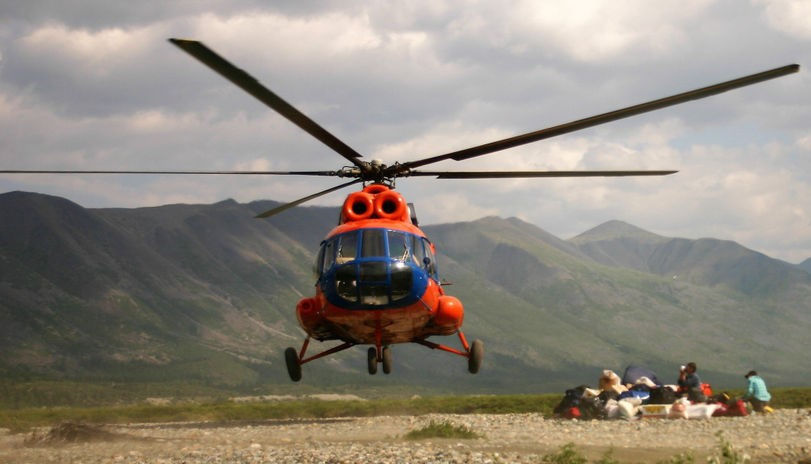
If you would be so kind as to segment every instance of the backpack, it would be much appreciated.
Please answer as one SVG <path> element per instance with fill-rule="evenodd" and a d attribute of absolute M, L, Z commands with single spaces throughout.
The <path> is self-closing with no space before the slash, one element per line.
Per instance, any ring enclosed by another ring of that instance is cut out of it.
<path fill-rule="evenodd" d="M 582 385 L 575 388 L 566 390 L 563 398 L 558 405 L 554 408 L 553 412 L 558 415 L 563 415 L 573 407 L 578 407 L 584 392 L 587 387 L 588 386 Z M 577 416 L 580 415 L 578 410 Z"/>
<path fill-rule="evenodd" d="M 597 396 L 592 398 L 581 398 L 579 406 L 580 412 L 583 419 L 597 419 L 605 417 L 605 410 L 604 403 Z"/>
<path fill-rule="evenodd" d="M 664 386 L 650 390 L 650 396 L 648 400 L 648 404 L 671 404 L 675 402 L 677 398 L 676 393 L 669 387 Z"/>

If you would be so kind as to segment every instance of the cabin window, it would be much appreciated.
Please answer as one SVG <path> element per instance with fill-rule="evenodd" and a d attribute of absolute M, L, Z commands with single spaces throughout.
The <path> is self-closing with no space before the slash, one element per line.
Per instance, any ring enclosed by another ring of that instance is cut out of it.
<path fill-rule="evenodd" d="M 361 257 L 379 257 L 386 256 L 384 240 L 384 230 L 378 229 L 364 229 L 362 237 L 362 250 Z"/>

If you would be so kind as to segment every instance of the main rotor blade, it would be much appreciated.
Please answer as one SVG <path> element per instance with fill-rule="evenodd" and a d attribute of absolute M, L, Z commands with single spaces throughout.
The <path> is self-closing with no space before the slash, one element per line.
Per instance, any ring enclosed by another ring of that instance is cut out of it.
<path fill-rule="evenodd" d="M 633 176 L 660 176 L 673 174 L 679 171 L 674 170 L 652 170 L 648 171 L 632 170 L 626 171 L 484 171 L 474 172 L 468 171 L 444 172 L 412 171 L 405 176 L 435 176 L 439 179 L 477 179 L 500 178 L 546 178 L 569 177 L 610 177 Z"/>
<path fill-rule="evenodd" d="M 317 176 L 335 176 L 342 177 L 337 171 L 171 171 L 149 170 L 0 170 L 0 174 L 145 174 L 168 175 L 294 175 Z"/>
<path fill-rule="evenodd" d="M 226 60 L 199 41 L 170 38 L 168 40 L 259 100 L 314 137 L 357 166 L 363 169 L 363 164 L 359 159 L 363 156 L 347 145 L 311 119 L 264 86 L 257 80 L 246 72 Z"/>
<path fill-rule="evenodd" d="M 781 67 L 694 90 L 609 112 L 524 134 L 501 140 L 441 155 L 405 163 L 393 166 L 395 175 L 409 169 L 449 159 L 459 161 L 534 142 L 647 112 L 714 95 L 734 89 L 795 73 L 800 69 L 798 63 Z"/>
<path fill-rule="evenodd" d="M 255 216 L 255 218 L 265 218 L 279 213 L 313 199 L 359 182 L 363 182 L 363 179 L 356 179 L 351 181 L 314 194 L 308 196 L 272 209 Z"/>

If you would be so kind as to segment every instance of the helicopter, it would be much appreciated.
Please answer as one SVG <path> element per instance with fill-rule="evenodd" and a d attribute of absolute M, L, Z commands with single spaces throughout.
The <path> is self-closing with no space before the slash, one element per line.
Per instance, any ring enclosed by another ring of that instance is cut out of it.
<path fill-rule="evenodd" d="M 441 179 L 496 179 L 519 178 L 655 176 L 675 174 L 675 170 L 555 171 L 425 171 L 418 168 L 445 160 L 462 161 L 720 93 L 798 72 L 800 65 L 792 64 L 647 102 L 449 153 L 388 165 L 379 160 L 364 161 L 362 155 L 242 70 L 199 41 L 170 38 L 170 42 L 266 105 L 344 158 L 350 164 L 335 170 L 313 171 L 205 171 L 57 170 L 0 170 L 4 174 L 111 174 L 272 175 L 324 176 L 352 179 L 336 186 L 281 205 L 257 215 L 256 218 L 267 218 L 319 197 L 353 185 L 361 184 L 361 189 L 348 195 L 341 206 L 338 223 L 322 241 L 315 262 L 315 295 L 301 299 L 296 306 L 297 319 L 306 336 L 300 348 L 288 347 L 283 354 L 291 381 L 301 381 L 303 364 L 361 345 L 370 345 L 367 351 L 367 371 L 376 375 L 379 363 L 386 375 L 392 371 L 392 344 L 414 343 L 467 358 L 468 372 L 475 374 L 480 370 L 484 354 L 484 343 L 478 339 L 469 344 L 462 330 L 464 307 L 459 299 L 447 294 L 438 273 L 435 245 L 420 228 L 414 206 L 395 190 L 395 181 L 401 178 L 425 176 Z M 321 342 L 337 340 L 340 344 L 308 356 L 307 351 L 313 339 Z M 427 340 L 433 336 L 458 336 L 461 349 Z"/>

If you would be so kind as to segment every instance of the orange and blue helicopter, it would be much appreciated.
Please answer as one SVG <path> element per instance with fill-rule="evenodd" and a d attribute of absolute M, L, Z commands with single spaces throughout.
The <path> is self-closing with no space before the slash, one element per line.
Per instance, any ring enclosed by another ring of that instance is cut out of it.
<path fill-rule="evenodd" d="M 587 128 L 612 121 L 698 99 L 797 72 L 800 65 L 793 64 L 590 117 L 445 154 L 387 166 L 378 160 L 364 161 L 360 154 L 243 71 L 200 42 L 173 38 L 169 41 L 265 104 L 346 159 L 351 165 L 332 171 L 152 171 L 4 170 L 0 173 L 87 174 L 297 175 L 348 178 L 352 180 L 269 210 L 256 217 L 266 218 L 318 197 L 355 184 L 362 184 L 362 190 L 348 195 L 341 209 L 339 223 L 322 242 L 315 264 L 317 276 L 314 296 L 301 299 L 296 306 L 296 315 L 306 337 L 300 349 L 286 348 L 285 359 L 289 376 L 294 382 L 302 379 L 302 365 L 358 345 L 368 345 L 368 373 L 375 374 L 380 363 L 386 374 L 392 370 L 391 345 L 414 343 L 467 358 L 469 373 L 479 372 L 484 354 L 484 344 L 478 339 L 469 344 L 462 331 L 464 309 L 460 300 L 445 293 L 437 271 L 435 246 L 419 227 L 414 208 L 394 188 L 396 179 L 417 176 L 453 179 L 636 176 L 672 175 L 675 170 L 643 171 L 424 171 L 416 168 L 446 160 L 460 161 Z M 312 338 L 320 342 L 336 340 L 343 343 L 313 355 L 306 356 Z M 429 337 L 455 335 L 459 338 L 461 349 L 429 341 Z"/>

